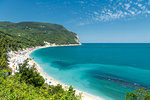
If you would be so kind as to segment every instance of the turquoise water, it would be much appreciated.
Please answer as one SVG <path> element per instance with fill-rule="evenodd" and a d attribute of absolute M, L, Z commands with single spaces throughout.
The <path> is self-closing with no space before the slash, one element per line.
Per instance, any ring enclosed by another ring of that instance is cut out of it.
<path fill-rule="evenodd" d="M 125 100 L 125 96 L 127 91 L 129 91 L 144 87 L 149 89 L 150 85 L 150 44 L 99 44 L 89 43 L 91 44 L 86 43 L 88 44 L 83 44 L 80 46 L 57 47 L 54 47 L 39 49 L 31 53 L 30 56 L 43 68 L 44 72 L 45 72 L 55 78 L 55 79 L 60 81 L 69 85 L 73 85 L 76 88 L 81 90 L 106 99 L 107 100 Z"/>

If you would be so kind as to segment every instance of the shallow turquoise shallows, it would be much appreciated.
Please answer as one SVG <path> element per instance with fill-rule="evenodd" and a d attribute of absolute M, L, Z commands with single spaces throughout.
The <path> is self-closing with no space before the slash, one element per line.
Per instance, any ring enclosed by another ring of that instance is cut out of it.
<path fill-rule="evenodd" d="M 125 100 L 125 96 L 127 91 L 129 91 L 144 87 L 149 89 L 150 85 L 150 44 L 96 44 L 92 43 L 88 44 L 89 43 L 85 44 L 80 45 L 82 46 L 55 47 L 51 47 L 47 48 L 39 49 L 31 53 L 30 56 L 42 67 L 44 72 L 45 72 L 59 81 L 69 85 L 73 85 L 76 88 L 83 91 L 87 92 L 96 96 L 99 96 L 106 99 L 107 100 Z"/>

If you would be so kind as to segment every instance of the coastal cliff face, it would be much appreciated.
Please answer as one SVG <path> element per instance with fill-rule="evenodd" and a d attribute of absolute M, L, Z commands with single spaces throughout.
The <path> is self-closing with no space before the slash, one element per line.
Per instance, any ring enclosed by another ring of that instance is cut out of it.
<path fill-rule="evenodd" d="M 81 43 L 77 34 L 75 40 L 77 44 L 81 45 Z"/>
<path fill-rule="evenodd" d="M 30 41 L 36 42 L 37 44 L 44 45 L 44 41 L 46 41 L 50 43 L 54 43 L 59 45 L 66 44 L 81 44 L 77 35 L 77 34 L 72 32 L 68 30 L 64 27 L 60 25 L 56 24 L 47 23 L 33 22 L 22 22 L 18 23 L 6 22 L 0 22 L 0 31 L 2 31 L 6 33 L 8 33 L 14 36 L 28 39 Z"/>

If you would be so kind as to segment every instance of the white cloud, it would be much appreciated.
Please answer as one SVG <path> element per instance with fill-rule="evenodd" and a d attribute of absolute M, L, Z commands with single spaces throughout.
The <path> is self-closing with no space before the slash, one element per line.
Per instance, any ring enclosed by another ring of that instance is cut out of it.
<path fill-rule="evenodd" d="M 125 4 L 125 9 L 128 10 L 130 6 L 130 4 Z"/>
<path fill-rule="evenodd" d="M 131 1 L 128 3 L 132 4 L 134 2 Z"/>
<path fill-rule="evenodd" d="M 146 9 L 144 13 L 150 14 L 150 10 Z"/>
<path fill-rule="evenodd" d="M 148 10 L 147 9 L 147 13 L 150 14 L 150 11 Z"/>
<path fill-rule="evenodd" d="M 146 9 L 146 6 L 142 6 L 141 9 L 144 10 Z"/>
<path fill-rule="evenodd" d="M 96 15 L 100 14 L 98 12 L 94 12 L 95 16 Z"/>
<path fill-rule="evenodd" d="M 103 9 L 101 16 L 98 17 L 97 15 L 96 20 L 105 21 L 113 20 L 129 16 L 135 16 L 141 14 L 150 14 L 150 10 L 145 10 L 147 9 L 146 5 L 142 4 L 143 0 L 138 0 L 138 2 L 134 2 L 132 1 L 126 2 L 123 6 L 123 2 L 119 2 L 118 4 L 120 5 L 117 5 L 118 8 L 115 7 L 117 6 L 110 8 L 106 9 L 108 8 Z M 134 5 L 136 5 L 140 8 L 135 8 L 137 7 Z M 122 9 L 117 9 L 120 8 Z M 149 1 L 150 3 L 150 0 Z M 113 10 L 110 10 L 111 9 Z"/>
<path fill-rule="evenodd" d="M 84 4 L 86 2 L 82 1 L 79 1 L 80 4 Z"/>
<path fill-rule="evenodd" d="M 131 10 L 128 11 L 133 15 L 135 15 L 135 12 Z"/>
<path fill-rule="evenodd" d="M 89 12 L 90 14 L 85 13 L 88 17 L 88 22 L 86 19 L 86 23 L 80 23 L 80 25 L 84 25 L 89 24 L 89 23 L 95 21 L 93 22 L 105 21 L 103 22 L 108 21 L 110 21 L 122 18 L 126 18 L 126 19 L 140 15 L 144 16 L 148 16 L 146 15 L 150 14 L 150 8 L 148 8 L 150 4 L 150 0 L 146 2 L 143 0 L 118 0 L 115 2 L 112 1 L 114 0 L 106 0 L 109 1 L 109 4 L 106 4 L 101 7 L 100 5 L 99 8 L 100 9 L 96 9 L 94 10 Z M 91 7 L 97 6 L 97 4 L 99 0 L 89 0 L 91 1 L 91 4 L 95 4 Z M 92 2 L 94 1 L 94 3 Z M 87 6 L 86 8 L 88 8 Z"/>
<path fill-rule="evenodd" d="M 127 15 L 127 12 L 124 12 L 124 15 Z"/>
<path fill-rule="evenodd" d="M 139 7 L 142 7 L 142 4 L 138 4 Z"/>

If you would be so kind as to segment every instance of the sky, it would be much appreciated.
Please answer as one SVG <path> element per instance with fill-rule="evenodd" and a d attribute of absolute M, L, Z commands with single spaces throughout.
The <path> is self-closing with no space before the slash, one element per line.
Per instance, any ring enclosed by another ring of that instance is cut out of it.
<path fill-rule="evenodd" d="M 32 21 L 52 23 L 60 24 L 62 25 L 71 31 L 77 33 L 82 43 L 150 43 L 150 0 L 0 0 L 0 21 L 8 21 L 15 22 L 28 21 Z"/>

